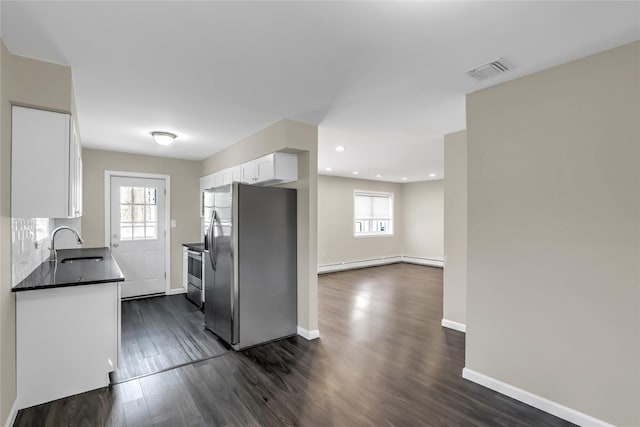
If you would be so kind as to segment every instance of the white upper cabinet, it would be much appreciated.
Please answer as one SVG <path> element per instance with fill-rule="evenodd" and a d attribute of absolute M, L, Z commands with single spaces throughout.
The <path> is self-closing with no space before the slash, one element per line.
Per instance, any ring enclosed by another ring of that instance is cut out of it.
<path fill-rule="evenodd" d="M 82 170 L 81 149 L 71 115 L 67 114 L 17 106 L 12 106 L 12 161 L 11 216 L 18 218 L 61 218 L 80 217 L 82 213 Z"/>
<path fill-rule="evenodd" d="M 72 117 L 70 125 L 71 129 L 70 152 L 70 166 L 69 170 L 70 178 L 70 187 L 69 207 L 70 217 L 78 217 L 82 216 L 82 193 L 83 189 L 82 184 L 83 168 L 82 164 L 81 147 L 76 129 L 75 122 Z"/>
<path fill-rule="evenodd" d="M 275 152 L 257 159 L 253 160 L 242 165 L 242 181 L 250 184 L 267 185 L 289 182 L 297 180 L 297 154 Z"/>
<path fill-rule="evenodd" d="M 297 154 L 276 152 L 234 167 L 225 169 L 209 175 L 200 178 L 200 216 L 204 216 L 204 190 L 237 182 L 260 185 L 270 185 L 294 181 L 297 180 Z"/>

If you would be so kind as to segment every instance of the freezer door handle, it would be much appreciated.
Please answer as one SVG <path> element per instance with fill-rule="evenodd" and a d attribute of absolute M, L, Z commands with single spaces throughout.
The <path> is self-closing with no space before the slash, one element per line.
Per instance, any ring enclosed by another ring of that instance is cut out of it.
<path fill-rule="evenodd" d="M 216 249 L 215 244 L 216 246 L 214 234 L 215 220 L 217 219 L 217 215 L 215 210 L 216 209 L 212 210 L 211 219 L 208 232 L 210 262 L 214 271 L 216 270 Z"/>

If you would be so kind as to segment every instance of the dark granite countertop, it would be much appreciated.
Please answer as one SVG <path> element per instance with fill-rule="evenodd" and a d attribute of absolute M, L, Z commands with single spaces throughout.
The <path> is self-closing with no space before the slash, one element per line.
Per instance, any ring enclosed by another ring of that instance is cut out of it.
<path fill-rule="evenodd" d="M 124 281 L 125 279 L 118 265 L 110 252 L 109 248 L 63 249 L 57 251 L 57 263 L 46 261 L 36 268 L 29 276 L 12 288 L 14 292 L 93 284 Z M 102 261 L 88 260 L 76 261 L 64 263 L 61 261 L 67 258 L 86 257 L 95 257 L 93 256 L 103 257 Z"/>
<path fill-rule="evenodd" d="M 203 252 L 204 250 L 204 244 L 202 243 L 183 243 L 183 247 L 184 246 L 191 250 L 199 252 Z"/>

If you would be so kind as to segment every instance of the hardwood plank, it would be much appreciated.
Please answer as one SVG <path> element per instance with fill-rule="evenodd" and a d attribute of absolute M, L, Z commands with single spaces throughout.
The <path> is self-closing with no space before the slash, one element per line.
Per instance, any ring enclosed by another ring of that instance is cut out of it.
<path fill-rule="evenodd" d="M 300 337 L 293 337 L 238 352 L 223 351 L 215 357 L 80 395 L 20 411 L 15 426 L 68 425 L 248 426 L 566 426 L 572 424 L 461 378 L 465 354 L 465 334 L 440 327 L 442 315 L 442 269 L 405 264 L 387 266 L 321 275 L 318 288 L 321 340 L 307 341 Z M 190 308 L 174 297 L 137 301 L 127 308 L 127 323 L 143 330 L 130 332 L 129 339 L 138 346 L 131 356 L 134 366 L 127 372 L 133 372 L 140 366 L 150 369 L 220 351 L 215 342 L 201 340 L 201 324 Z M 156 348 L 161 354 L 152 357 Z"/>
<path fill-rule="evenodd" d="M 182 295 L 176 295 L 124 301 L 122 306 L 121 358 L 118 369 L 112 374 L 112 382 L 117 383 L 141 376 L 155 373 L 188 363 L 223 354 L 230 350 L 212 334 L 203 328 L 204 315 Z"/>

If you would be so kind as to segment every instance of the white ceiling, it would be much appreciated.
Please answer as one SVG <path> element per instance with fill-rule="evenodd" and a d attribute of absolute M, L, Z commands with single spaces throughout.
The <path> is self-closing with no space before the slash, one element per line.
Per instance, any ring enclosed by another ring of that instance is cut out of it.
<path fill-rule="evenodd" d="M 11 53 L 72 66 L 82 142 L 87 147 L 189 159 L 202 159 L 285 117 L 319 125 L 319 172 L 350 177 L 353 170 L 360 170 L 359 178 L 373 178 L 379 172 L 387 181 L 437 179 L 443 178 L 443 135 L 465 128 L 465 94 L 640 38 L 640 2 L 458 2 L 184 2 L 150 1 L 135 2 L 75 1 L 69 2 L 1 1 L 1 35 Z M 465 75 L 465 71 L 502 56 L 517 69 L 479 84 Z M 180 136 L 171 147 L 156 145 L 148 133 L 155 130 L 170 131 Z M 347 147 L 342 154 L 334 150 L 336 144 Z"/>

